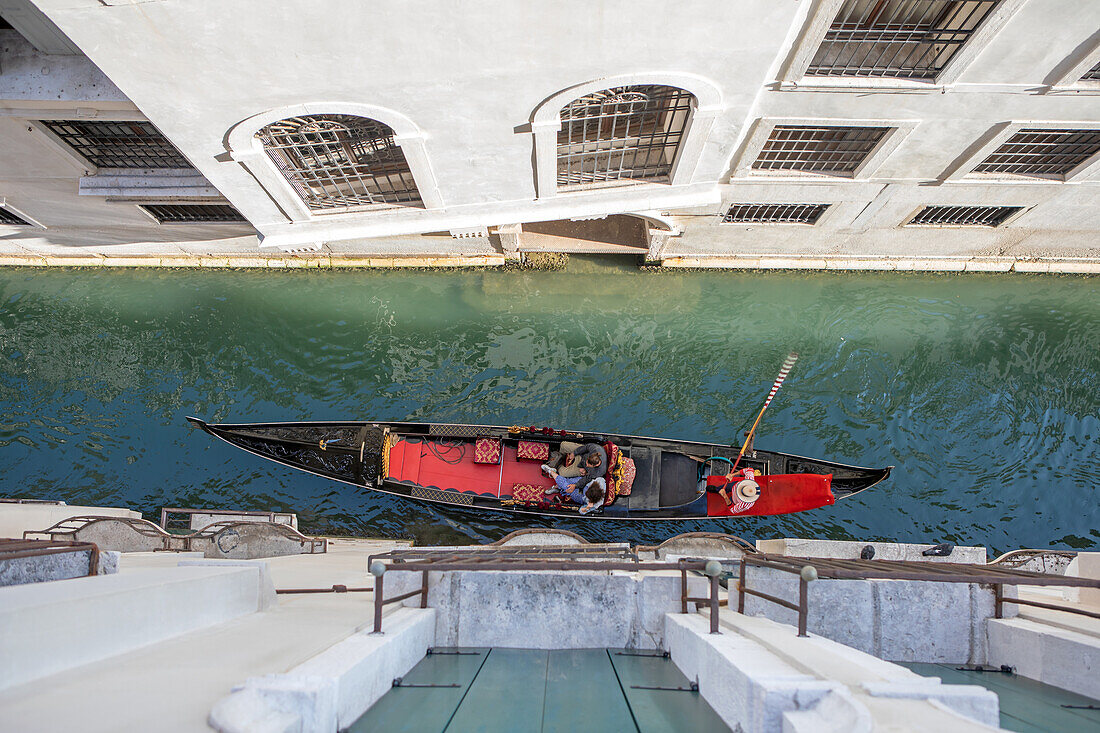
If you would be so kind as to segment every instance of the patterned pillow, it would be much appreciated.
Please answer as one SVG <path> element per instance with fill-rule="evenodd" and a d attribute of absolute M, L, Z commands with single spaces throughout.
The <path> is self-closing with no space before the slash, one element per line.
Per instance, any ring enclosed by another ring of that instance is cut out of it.
<path fill-rule="evenodd" d="M 529 460 L 541 462 L 546 462 L 549 458 L 550 451 L 549 444 L 541 441 L 519 440 L 517 446 L 517 460 Z"/>
<path fill-rule="evenodd" d="M 606 477 L 607 489 L 605 501 L 605 505 L 610 505 L 615 499 L 620 492 L 622 477 L 622 455 L 618 446 L 609 441 L 603 445 L 608 455 L 608 469 Z"/>
<path fill-rule="evenodd" d="M 501 441 L 496 438 L 478 438 L 475 442 L 475 448 L 473 462 L 479 464 L 499 464 L 501 461 Z"/>
<path fill-rule="evenodd" d="M 621 485 L 618 489 L 618 495 L 625 496 L 631 493 L 633 483 L 636 476 L 636 469 L 635 462 L 630 458 L 623 458 L 622 480 Z"/>
<path fill-rule="evenodd" d="M 534 484 L 520 483 L 512 485 L 512 497 L 514 501 L 533 503 L 545 501 L 544 492 L 546 491 L 546 487 Z"/>

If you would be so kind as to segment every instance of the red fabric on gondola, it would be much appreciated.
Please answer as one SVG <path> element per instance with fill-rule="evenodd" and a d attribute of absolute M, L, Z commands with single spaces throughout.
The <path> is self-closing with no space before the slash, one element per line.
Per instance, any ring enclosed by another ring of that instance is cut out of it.
<path fill-rule="evenodd" d="M 496 438 L 478 438 L 475 442 L 473 459 L 475 463 L 486 464 L 499 464 L 501 461 L 501 451 L 502 445 L 500 440 Z"/>
<path fill-rule="evenodd" d="M 833 504 L 835 500 L 830 488 L 832 475 L 801 474 L 756 475 L 755 481 L 761 486 L 760 497 L 749 510 L 739 514 L 733 514 L 720 495 L 713 492 L 707 492 L 707 515 L 712 517 L 719 516 L 754 516 L 784 514 L 812 509 Z"/>
<path fill-rule="evenodd" d="M 549 443 L 539 441 L 519 440 L 517 446 L 517 459 L 530 460 L 537 461 L 541 464 L 546 462 L 549 458 L 550 452 L 550 447 Z"/>
<path fill-rule="evenodd" d="M 549 489 L 554 483 L 542 474 L 537 463 L 526 461 L 517 461 L 515 449 L 510 446 L 503 446 L 503 464 L 479 464 L 473 462 L 474 446 L 471 442 L 459 443 L 421 440 L 413 443 L 403 439 L 397 441 L 390 452 L 390 477 L 427 487 L 496 497 L 501 486 L 505 487 L 502 495 L 508 496 L 513 484 L 533 484 Z"/>

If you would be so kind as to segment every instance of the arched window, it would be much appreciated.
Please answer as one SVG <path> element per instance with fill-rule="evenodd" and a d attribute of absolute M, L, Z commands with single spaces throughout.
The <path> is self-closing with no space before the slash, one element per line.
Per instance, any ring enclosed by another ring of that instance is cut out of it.
<path fill-rule="evenodd" d="M 557 184 L 559 188 L 601 182 L 627 179 L 669 183 L 672 169 L 696 101 L 693 94 L 677 87 L 661 85 L 634 85 L 611 88 L 588 94 L 574 100 L 561 109 L 557 146 Z"/>
<path fill-rule="evenodd" d="M 316 114 L 285 119 L 265 125 L 255 135 L 268 155 L 312 212 L 382 204 L 401 206 L 423 206 L 422 200 L 404 153 L 394 139 L 394 129 L 373 119 L 344 114 Z"/>

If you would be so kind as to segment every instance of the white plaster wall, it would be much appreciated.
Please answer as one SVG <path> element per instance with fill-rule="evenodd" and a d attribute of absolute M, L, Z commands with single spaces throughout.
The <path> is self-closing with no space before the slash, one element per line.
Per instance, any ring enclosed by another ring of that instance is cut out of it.
<path fill-rule="evenodd" d="M 1100 22 L 1100 3 L 1028 0 L 949 87 L 911 90 L 847 91 L 778 90 L 777 81 L 813 3 L 806 0 L 693 1 L 671 4 L 657 0 L 573 0 L 537 5 L 489 0 L 361 3 L 354 0 L 264 2 L 260 0 L 164 0 L 153 3 L 102 3 L 97 0 L 34 1 L 271 241 L 328 241 L 656 208 L 683 216 L 684 234 L 669 245 L 669 252 L 721 252 L 751 248 L 758 234 L 777 239 L 772 251 L 810 251 L 826 237 L 833 249 L 850 254 L 995 254 L 1016 246 L 1021 256 L 1057 248 L 1063 231 L 1093 233 L 1100 224 L 1100 185 L 1095 178 L 1065 183 L 944 182 L 999 124 L 1024 120 L 1094 122 L 1100 120 L 1100 93 L 1045 94 L 1057 71 L 1080 56 Z M 306 102 L 347 102 L 382 106 L 407 117 L 419 128 L 444 207 L 348 215 L 317 215 L 294 225 L 244 167 L 227 156 L 226 136 L 233 126 L 257 113 Z M 625 187 L 535 200 L 531 115 L 542 101 L 568 87 L 605 76 L 670 71 L 702 77 L 721 91 L 721 102 L 690 185 Z M 894 151 L 863 180 L 732 173 L 754 124 L 775 117 L 916 123 Z M 937 229 L 898 232 L 902 217 L 924 204 L 1008 203 L 1035 208 L 1002 229 L 975 232 Z M 817 227 L 757 227 L 753 236 L 717 224 L 716 214 L 730 203 L 801 202 L 809 200 L 846 202 Z M 1100 257 L 1096 244 L 1072 241 L 1067 256 Z M 1047 232 L 1035 241 L 1020 233 Z"/>

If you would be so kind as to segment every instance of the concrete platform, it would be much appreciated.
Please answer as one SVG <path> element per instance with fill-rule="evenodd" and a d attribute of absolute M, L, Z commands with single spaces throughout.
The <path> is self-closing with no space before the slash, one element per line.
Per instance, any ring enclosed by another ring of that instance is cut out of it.
<path fill-rule="evenodd" d="M 261 606 L 261 575 L 258 567 L 179 567 L 161 571 L 149 570 L 123 574 L 79 578 L 0 588 L 0 690 L 23 684 L 72 668 L 110 657 L 258 611 Z"/>
<path fill-rule="evenodd" d="M 45 677 L 0 691 L 0 730 L 32 733 L 71 729 L 108 733 L 121 730 L 208 731 L 207 716 L 215 703 L 248 677 L 286 672 L 360 630 L 371 628 L 373 610 L 369 593 L 280 596 L 278 605 L 262 612 L 252 613 Z M 365 571 L 366 555 L 404 543 L 351 540 L 333 540 L 328 554 L 279 557 L 266 561 L 270 577 L 278 588 L 327 587 L 337 583 L 353 586 L 370 586 L 370 576 Z M 200 554 L 139 553 L 123 555 L 118 578 L 132 577 L 160 569 L 175 568 L 179 562 L 201 560 Z M 226 569 L 199 567 L 186 570 L 225 573 Z"/>

